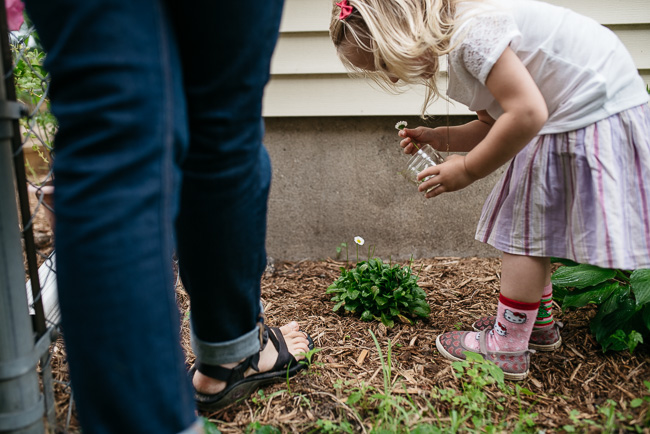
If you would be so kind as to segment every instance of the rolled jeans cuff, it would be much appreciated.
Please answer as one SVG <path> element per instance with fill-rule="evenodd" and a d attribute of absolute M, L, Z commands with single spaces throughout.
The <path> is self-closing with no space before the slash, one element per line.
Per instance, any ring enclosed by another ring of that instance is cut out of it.
<path fill-rule="evenodd" d="M 196 337 L 192 330 L 190 330 L 190 339 L 192 349 L 198 361 L 204 364 L 211 365 L 220 365 L 228 363 L 238 362 L 247 357 L 260 351 L 260 331 L 258 325 L 253 330 L 235 339 L 229 341 L 217 343 L 212 343 L 203 341 Z"/>

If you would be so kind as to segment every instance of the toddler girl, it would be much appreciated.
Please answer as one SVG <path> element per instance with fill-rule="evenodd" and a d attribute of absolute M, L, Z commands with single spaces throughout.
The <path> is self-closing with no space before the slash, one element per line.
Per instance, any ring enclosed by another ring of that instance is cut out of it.
<path fill-rule="evenodd" d="M 479 332 L 452 332 L 439 335 L 435 344 L 442 355 L 451 360 L 464 360 L 466 351 L 478 352 L 501 367 L 507 379 L 523 380 L 529 372 L 529 348 L 551 351 L 560 346 L 559 324 L 553 320 L 549 257 L 560 257 L 604 267 L 630 269 L 650 267 L 650 165 L 650 112 L 646 90 L 629 53 L 613 33 L 590 19 L 558 6 L 530 0 L 343 0 L 335 4 L 330 33 L 340 58 L 348 68 L 391 88 L 400 81 L 410 84 L 424 84 L 428 90 L 422 112 L 438 95 L 439 57 L 448 56 L 448 96 L 477 112 L 478 119 L 458 127 L 405 129 L 399 132 L 406 154 L 415 152 L 415 144 L 428 143 L 437 149 L 468 153 L 449 156 L 444 163 L 420 172 L 418 179 L 434 176 L 418 187 L 429 198 L 464 188 L 510 161 L 509 166 L 486 201 L 475 238 L 503 251 L 501 289 L 496 317 L 481 318 L 473 326 Z"/>

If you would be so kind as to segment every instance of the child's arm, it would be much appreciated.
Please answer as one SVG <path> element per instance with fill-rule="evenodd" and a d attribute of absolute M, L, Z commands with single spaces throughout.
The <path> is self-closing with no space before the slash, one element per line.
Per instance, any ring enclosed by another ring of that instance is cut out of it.
<path fill-rule="evenodd" d="M 416 150 L 412 143 L 414 141 L 418 144 L 422 143 L 429 144 L 435 149 L 441 151 L 460 152 L 467 152 L 473 149 L 480 141 L 484 139 L 495 120 L 484 111 L 477 111 L 478 119 L 463 125 L 448 127 L 438 127 L 433 129 L 425 127 L 418 127 L 414 129 L 409 129 L 405 128 L 399 131 L 399 136 L 405 138 L 399 143 L 404 150 L 406 154 L 413 154 Z M 447 148 L 447 141 L 449 141 L 449 148 Z"/>
<path fill-rule="evenodd" d="M 487 176 L 513 157 L 531 140 L 535 137 L 548 118 L 548 112 L 544 98 L 523 64 L 511 49 L 507 48 L 493 67 L 486 81 L 486 86 L 501 106 L 504 112 L 494 123 L 484 138 L 466 156 L 452 155 L 443 164 L 425 169 L 419 176 L 419 180 L 431 175 L 436 175 L 434 179 L 427 180 L 418 187 L 421 192 L 439 184 L 441 185 L 425 195 L 429 198 L 445 192 L 454 191 L 465 187 L 480 178 Z"/>

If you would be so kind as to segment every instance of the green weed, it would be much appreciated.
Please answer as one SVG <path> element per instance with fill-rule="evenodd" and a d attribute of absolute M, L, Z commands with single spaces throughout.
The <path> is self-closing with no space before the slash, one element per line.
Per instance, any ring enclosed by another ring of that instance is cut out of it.
<path fill-rule="evenodd" d="M 411 324 L 414 318 L 428 316 L 430 312 L 430 307 L 426 301 L 426 294 L 417 284 L 418 276 L 412 273 L 411 267 L 385 264 L 379 257 L 357 263 L 350 271 L 341 266 L 341 276 L 327 288 L 327 294 L 334 294 L 331 300 L 336 303 L 332 310 L 337 311 L 342 307 L 347 311 L 359 314 L 363 321 L 380 320 L 386 327 L 393 327 L 396 319 Z"/>

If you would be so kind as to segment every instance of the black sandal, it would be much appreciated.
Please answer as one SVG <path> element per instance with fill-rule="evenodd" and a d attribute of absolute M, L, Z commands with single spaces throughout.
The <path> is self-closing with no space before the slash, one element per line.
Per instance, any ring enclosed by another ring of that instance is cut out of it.
<path fill-rule="evenodd" d="M 218 366 L 203 364 L 197 361 L 189 372 L 190 380 L 197 370 L 208 377 L 227 382 L 224 390 L 216 394 L 204 394 L 195 390 L 195 400 L 199 411 L 215 411 L 247 397 L 257 389 L 268 384 L 281 381 L 294 376 L 300 371 L 308 366 L 309 361 L 305 359 L 299 363 L 288 350 L 286 342 L 280 329 L 276 327 L 271 327 L 261 324 L 264 328 L 260 351 L 248 357 L 238 365 L 231 369 Z M 244 377 L 244 374 L 249 367 L 259 372 L 258 364 L 261 351 L 265 348 L 269 338 L 278 352 L 278 357 L 272 369 L 269 371 Z M 310 352 L 314 347 L 313 340 L 307 333 L 303 332 L 307 338 Z"/>

